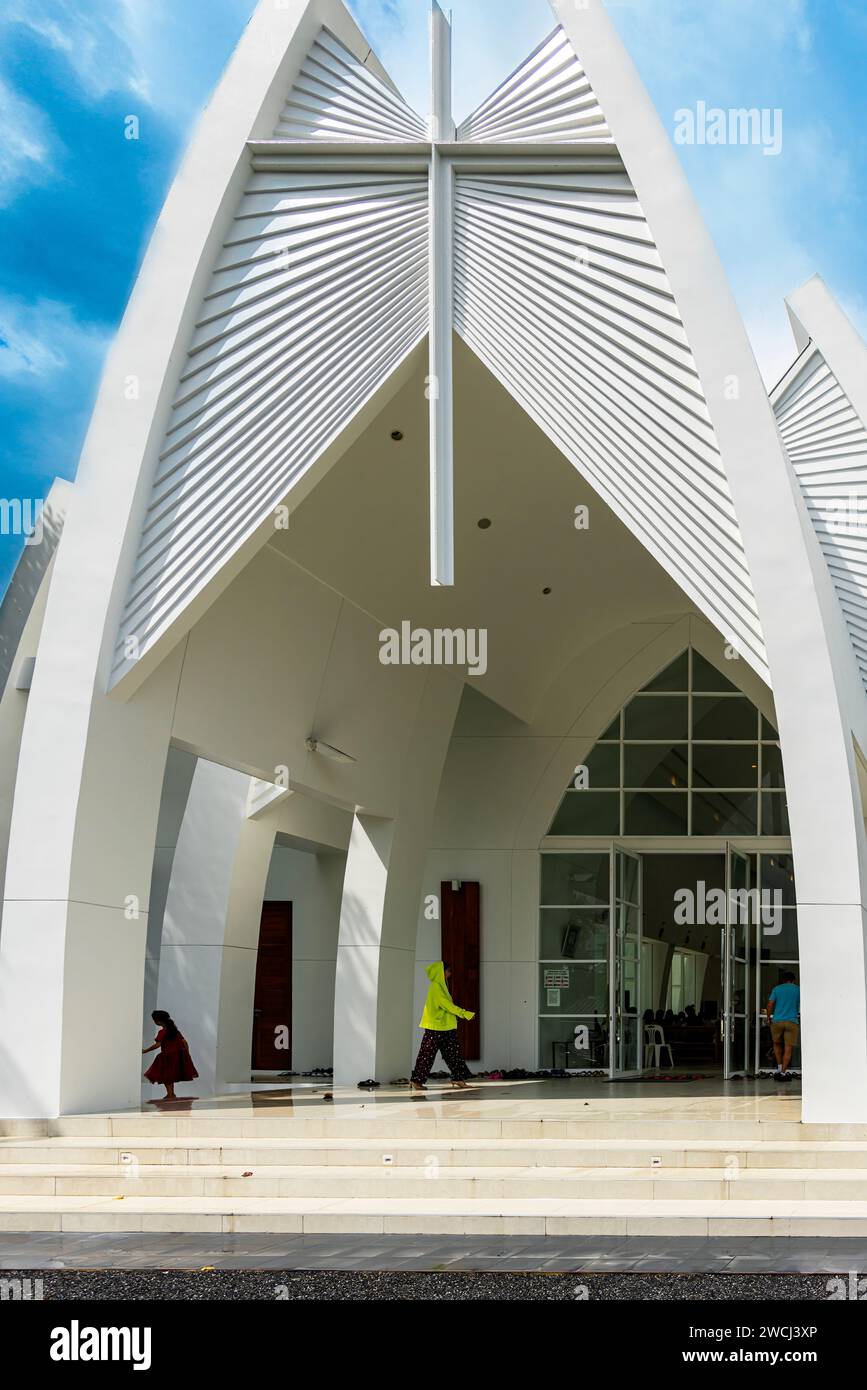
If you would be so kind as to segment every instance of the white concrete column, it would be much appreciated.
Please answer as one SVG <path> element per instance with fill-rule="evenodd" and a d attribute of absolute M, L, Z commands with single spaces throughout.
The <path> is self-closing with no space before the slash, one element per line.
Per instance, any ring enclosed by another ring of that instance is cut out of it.
<path fill-rule="evenodd" d="M 19 688 L 19 679 L 37 654 L 56 552 L 60 540 L 71 491 L 71 483 L 56 478 L 46 498 L 37 528 L 27 540 L 0 606 L 0 899 L 2 894 L 11 821 L 13 793 L 28 697 L 27 689 Z"/>
<path fill-rule="evenodd" d="M 334 1079 L 336 1085 L 350 1085 L 364 1079 L 376 1077 L 378 1028 L 377 1013 L 380 962 L 391 851 L 394 841 L 394 822 L 356 814 L 351 832 L 341 906 L 335 981 L 334 1040 Z"/>
<path fill-rule="evenodd" d="M 65 678 L 62 655 L 53 643 L 43 641 L 28 703 L 19 762 L 9 844 L 0 957 L 0 1116 L 39 1117 L 139 1105 L 141 1049 L 140 1025 L 143 991 L 146 927 L 156 827 L 180 652 L 167 661 L 126 707 L 96 694 L 89 710 L 77 708 L 75 680 Z"/>
<path fill-rule="evenodd" d="M 255 931 L 251 949 L 243 953 L 241 974 L 233 970 L 247 1036 L 245 1069 L 249 1070 L 252 996 L 261 902 L 275 830 L 245 819 L 250 776 L 199 758 L 194 773 L 173 862 L 164 915 L 156 1007 L 169 1011 L 186 1037 L 200 1077 L 195 1086 L 198 1095 L 213 1095 L 219 1088 L 218 1055 L 221 996 L 226 961 L 230 898 L 236 876 L 241 873 L 242 845 L 250 850 L 250 829 L 261 853 L 253 856 L 259 868 L 258 885 L 254 885 L 253 900 Z M 241 1071 L 233 1080 L 244 1079 Z"/>
<path fill-rule="evenodd" d="M 408 1041 L 413 1007 L 417 921 L 429 835 L 445 760 L 462 690 L 461 680 L 440 670 L 428 675 L 419 706 L 410 747 L 406 750 L 398 811 L 393 820 L 357 814 L 352 827 L 344 881 L 336 969 L 334 1030 L 334 1077 L 336 1085 L 352 1085 L 364 1079 L 388 1080 L 407 1073 L 411 1061 Z"/>

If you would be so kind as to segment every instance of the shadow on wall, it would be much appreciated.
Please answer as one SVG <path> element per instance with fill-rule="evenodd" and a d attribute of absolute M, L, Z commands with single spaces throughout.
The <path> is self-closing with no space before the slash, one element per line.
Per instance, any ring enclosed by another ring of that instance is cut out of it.
<path fill-rule="evenodd" d="M 4 1047 L 0 1051 L 0 1075 L 2 1082 L 0 1089 L 0 1136 L 4 1135 L 4 1109 L 2 1101 L 2 1093 L 16 1096 L 16 1109 L 19 1113 L 41 1118 L 41 1104 L 29 1078 L 16 1067 Z"/>

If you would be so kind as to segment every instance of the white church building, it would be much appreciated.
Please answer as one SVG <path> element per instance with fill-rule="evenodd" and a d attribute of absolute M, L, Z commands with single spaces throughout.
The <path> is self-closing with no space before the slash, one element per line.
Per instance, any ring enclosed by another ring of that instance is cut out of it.
<path fill-rule="evenodd" d="M 108 360 L 74 486 L 57 486 L 0 608 L 0 1117 L 49 1117 L 139 1105 L 150 1010 L 168 1009 L 189 1040 L 204 1096 L 258 1077 L 333 1067 L 336 1086 L 409 1076 L 429 961 L 451 960 L 455 998 L 478 1015 L 461 1037 L 471 1068 L 636 1075 L 649 1065 L 644 1028 L 661 1017 L 674 1066 L 726 1078 L 769 1072 L 766 996 L 788 970 L 800 981 L 804 1120 L 867 1122 L 867 693 L 867 537 L 856 498 L 867 482 L 867 350 L 818 278 L 791 294 L 792 367 L 770 396 L 675 150 L 600 0 L 552 0 L 553 31 L 468 119 L 452 119 L 449 24 L 433 8 L 431 117 L 411 110 L 340 0 L 261 0 L 203 117 L 170 192 Z"/>

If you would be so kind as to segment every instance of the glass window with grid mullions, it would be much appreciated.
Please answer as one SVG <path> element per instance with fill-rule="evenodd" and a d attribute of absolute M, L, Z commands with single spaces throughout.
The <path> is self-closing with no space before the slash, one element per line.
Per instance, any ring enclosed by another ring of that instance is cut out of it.
<path fill-rule="evenodd" d="M 608 954 L 610 930 L 611 859 L 609 852 L 567 853 L 543 854 L 541 862 L 538 987 L 538 1004 L 541 1064 L 547 1067 L 593 1069 L 607 1066 L 607 1026 L 609 1002 L 609 977 Z"/>
<path fill-rule="evenodd" d="M 779 736 L 775 727 L 720 669 L 691 647 L 663 670 L 626 704 L 574 774 L 548 832 L 552 836 L 605 836 L 786 837 L 790 834 Z"/>

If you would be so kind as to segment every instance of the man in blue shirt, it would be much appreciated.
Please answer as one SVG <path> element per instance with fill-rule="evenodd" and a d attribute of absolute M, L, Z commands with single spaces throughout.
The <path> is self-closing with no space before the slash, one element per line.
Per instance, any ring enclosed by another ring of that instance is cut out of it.
<path fill-rule="evenodd" d="M 792 972 L 785 972 L 781 981 L 771 992 L 767 1006 L 767 1014 L 770 1026 L 777 1066 L 774 1080 L 779 1082 L 791 1080 L 789 1069 L 793 1049 L 797 1044 L 799 1036 L 800 989 Z"/>

